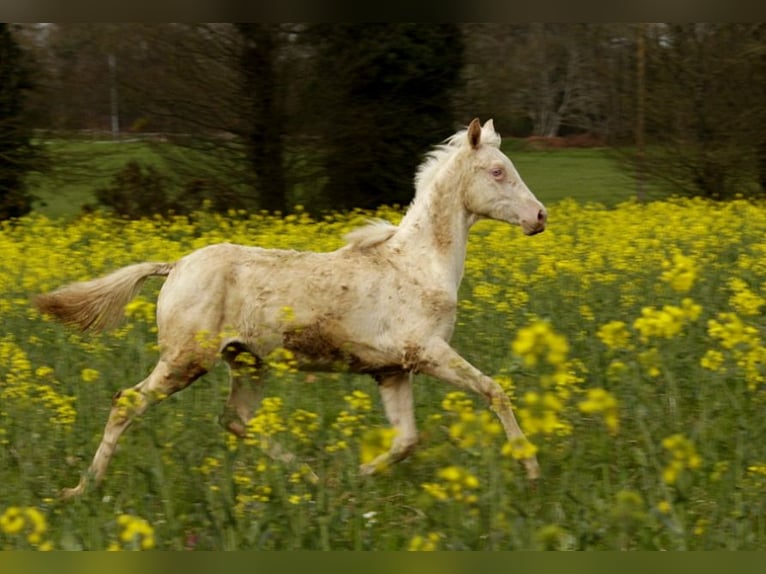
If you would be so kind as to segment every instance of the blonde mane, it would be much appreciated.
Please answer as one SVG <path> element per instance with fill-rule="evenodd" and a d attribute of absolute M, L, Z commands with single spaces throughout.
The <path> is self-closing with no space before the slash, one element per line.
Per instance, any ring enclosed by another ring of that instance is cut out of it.
<path fill-rule="evenodd" d="M 354 248 L 361 249 L 369 248 L 384 242 L 391 238 L 398 230 L 397 226 L 383 219 L 370 220 L 368 224 L 358 228 L 346 234 L 344 238 L 349 246 Z"/>
<path fill-rule="evenodd" d="M 413 207 L 418 200 L 422 200 L 426 190 L 431 188 L 435 180 L 450 158 L 457 152 L 468 147 L 467 129 L 463 129 L 444 140 L 442 144 L 436 146 L 427 153 L 423 161 L 417 170 L 414 180 L 415 184 L 415 196 L 409 210 Z M 345 235 L 344 239 L 350 247 L 362 249 L 369 248 L 389 240 L 398 230 L 397 226 L 383 219 L 376 219 L 361 227 L 356 229 Z M 491 120 L 482 128 L 481 142 L 499 148 L 501 141 L 500 135 L 496 133 Z"/>

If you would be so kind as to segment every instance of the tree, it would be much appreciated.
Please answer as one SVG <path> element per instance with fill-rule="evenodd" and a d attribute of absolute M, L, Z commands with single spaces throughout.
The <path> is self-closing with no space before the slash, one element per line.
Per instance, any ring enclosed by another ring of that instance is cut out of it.
<path fill-rule="evenodd" d="M 354 207 L 373 208 L 385 203 L 407 203 L 413 198 L 413 175 L 428 148 L 451 134 L 453 126 L 451 99 L 463 63 L 464 45 L 459 27 L 451 24 L 327 24 L 311 26 L 307 37 L 315 52 L 315 79 L 310 100 L 318 118 L 325 182 L 314 207 L 340 209 Z"/>
<path fill-rule="evenodd" d="M 121 88 L 141 103 L 146 122 L 160 129 L 178 145 L 192 151 L 193 162 L 184 165 L 178 156 L 168 158 L 178 172 L 197 179 L 203 175 L 230 194 L 233 187 L 250 208 L 285 212 L 288 208 L 288 184 L 285 174 L 284 140 L 286 131 L 284 105 L 285 93 L 288 89 L 284 73 L 287 38 L 292 25 L 245 23 L 236 25 L 222 24 L 145 26 L 142 35 L 151 55 L 143 72 L 131 74 L 131 82 Z"/>
<path fill-rule="evenodd" d="M 284 174 L 284 152 L 283 147 L 284 117 L 277 62 L 280 51 L 280 31 L 278 25 L 268 24 L 243 23 L 236 26 L 242 38 L 241 67 L 243 79 L 243 95 L 246 107 L 243 114 L 246 119 L 244 136 L 247 156 L 255 181 L 255 187 L 259 191 L 260 207 L 269 211 L 285 212 L 287 205 L 287 192 Z"/>
<path fill-rule="evenodd" d="M 26 174 L 40 165 L 41 155 L 38 148 L 32 143 L 32 131 L 25 115 L 25 93 L 32 88 L 30 68 L 19 45 L 15 40 L 8 24 L 0 23 L 0 220 L 22 216 L 30 211 L 32 199 L 25 186 L 24 179 Z"/>
<path fill-rule="evenodd" d="M 762 25 L 744 24 L 675 24 L 651 26 L 647 32 L 646 127 L 647 148 L 644 160 L 648 176 L 668 182 L 677 190 L 687 194 L 723 199 L 766 191 L 763 184 L 756 185 L 763 176 L 764 135 L 762 127 L 766 118 L 766 75 L 764 71 L 764 30 Z"/>
<path fill-rule="evenodd" d="M 607 140 L 614 141 L 624 137 L 626 125 L 624 114 L 626 70 L 630 69 L 629 26 L 624 24 L 484 24 L 464 24 L 467 47 L 466 65 L 463 71 L 465 87 L 461 94 L 459 109 L 494 118 L 498 127 L 506 134 L 521 136 L 532 135 L 550 137 L 573 133 L 596 134 Z"/>

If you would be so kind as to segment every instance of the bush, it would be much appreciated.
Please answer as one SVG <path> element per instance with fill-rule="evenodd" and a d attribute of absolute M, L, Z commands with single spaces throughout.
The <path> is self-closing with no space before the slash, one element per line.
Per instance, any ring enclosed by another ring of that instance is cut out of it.
<path fill-rule="evenodd" d="M 187 181 L 179 190 L 174 188 L 169 178 L 162 174 L 153 166 L 143 166 L 132 159 L 113 177 L 110 186 L 96 190 L 96 197 L 99 204 L 112 210 L 121 216 L 133 219 L 155 215 L 188 214 L 201 210 L 224 212 L 230 209 L 242 209 L 244 205 L 240 197 L 231 189 L 210 178 L 195 178 Z"/>
<path fill-rule="evenodd" d="M 167 188 L 168 180 L 152 166 L 143 167 L 136 161 L 129 161 L 113 178 L 111 184 L 107 187 L 98 189 L 95 194 L 99 204 L 114 210 L 119 215 L 133 219 L 156 214 L 165 214 L 172 210 L 173 202 Z"/>

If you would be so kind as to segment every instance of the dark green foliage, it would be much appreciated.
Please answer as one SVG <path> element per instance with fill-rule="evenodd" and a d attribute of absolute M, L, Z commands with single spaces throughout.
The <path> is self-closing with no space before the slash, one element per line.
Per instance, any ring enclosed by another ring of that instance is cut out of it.
<path fill-rule="evenodd" d="M 22 216 L 30 211 L 32 198 L 25 187 L 24 178 L 26 173 L 38 167 L 42 158 L 38 148 L 32 144 L 32 131 L 25 120 L 24 114 L 25 94 L 32 87 L 29 69 L 25 61 L 23 52 L 13 37 L 8 24 L 0 23 L 0 220 Z"/>
<path fill-rule="evenodd" d="M 287 206 L 286 199 L 287 190 L 283 165 L 283 117 L 277 64 L 280 48 L 280 32 L 278 24 L 241 23 L 237 25 L 243 44 L 240 59 L 240 68 L 242 76 L 243 102 L 242 119 L 245 126 L 243 136 L 249 165 L 255 188 L 258 194 L 260 207 L 269 211 L 285 212 Z"/>
<path fill-rule="evenodd" d="M 762 24 L 676 24 L 652 27 L 647 30 L 646 127 L 646 155 L 636 166 L 650 177 L 671 183 L 675 190 L 687 195 L 698 195 L 715 199 L 730 199 L 738 195 L 761 196 L 766 192 L 766 162 L 763 158 L 766 147 L 763 126 L 766 116 L 764 93 L 766 86 L 766 28 Z"/>
<path fill-rule="evenodd" d="M 314 26 L 308 33 L 317 50 L 316 63 L 319 74 L 313 104 L 321 115 L 321 131 L 324 155 L 323 161 L 327 184 L 317 198 L 325 208 L 375 207 L 387 203 L 408 204 L 413 195 L 413 175 L 425 152 L 434 144 L 451 135 L 455 126 L 451 113 L 451 91 L 456 87 L 464 56 L 463 38 L 457 25 L 449 24 L 368 24 L 342 25 L 334 24 Z M 463 124 L 473 118 L 462 118 Z"/>
<path fill-rule="evenodd" d="M 130 161 L 114 176 L 110 185 L 96 190 L 96 197 L 99 203 L 112 209 L 118 214 L 130 218 L 137 218 L 154 214 L 166 213 L 171 209 L 173 202 L 167 189 L 167 180 L 152 166 L 144 167 L 136 161 Z"/>
<path fill-rule="evenodd" d="M 156 215 L 186 214 L 203 209 L 221 212 L 231 209 L 239 209 L 243 207 L 240 198 L 228 188 L 211 179 L 197 178 L 187 182 L 178 190 L 170 180 L 153 166 L 145 166 L 133 160 L 126 163 L 124 167 L 114 175 L 110 184 L 106 187 L 96 190 L 96 198 L 99 204 L 109 208 L 121 216 L 134 219 Z"/>

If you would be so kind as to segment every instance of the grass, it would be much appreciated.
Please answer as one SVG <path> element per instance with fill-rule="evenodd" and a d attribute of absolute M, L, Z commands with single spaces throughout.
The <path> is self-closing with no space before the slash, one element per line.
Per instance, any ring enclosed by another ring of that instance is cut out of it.
<path fill-rule="evenodd" d="M 347 375 L 309 375 L 293 372 L 288 358 L 272 360 L 266 401 L 242 442 L 234 439 L 216 424 L 228 392 L 227 374 L 221 366 L 139 418 L 123 437 L 103 486 L 70 503 L 57 500 L 58 489 L 74 485 L 95 451 L 115 392 L 141 381 L 157 359 L 153 312 L 160 281 L 149 282 L 127 309 L 124 326 L 102 335 L 82 335 L 41 317 L 29 306 L 29 296 L 140 260 L 171 260 L 209 243 L 228 241 L 272 247 L 327 250 L 340 246 L 342 235 L 370 215 L 396 220 L 398 213 L 346 214 L 314 222 L 303 213 L 285 217 L 196 215 L 193 219 L 121 221 L 96 213 L 74 218 L 74 203 L 61 202 L 56 221 L 39 212 L 0 227 L 0 318 L 0 482 L 0 549 L 239 549 L 502 550 L 525 549 L 642 550 L 766 550 L 766 354 L 766 265 L 766 216 L 762 206 L 742 201 L 716 204 L 698 200 L 610 203 L 633 192 L 599 150 L 518 151 L 510 151 L 522 175 L 550 208 L 551 227 L 532 238 L 497 222 L 479 222 L 470 238 L 454 344 L 461 354 L 504 387 L 540 461 L 545 480 L 532 490 L 515 458 L 525 445 L 507 446 L 494 416 L 479 399 L 420 376 L 414 390 L 421 443 L 411 458 L 372 478 L 359 477 L 356 465 L 384 449 L 390 438 L 372 379 Z M 265 438 L 275 439 L 297 455 L 295 464 L 271 460 L 259 447 Z M 598 189 L 609 207 L 591 204 Z"/>
<path fill-rule="evenodd" d="M 517 151 L 510 154 L 520 174 L 530 188 L 543 200 L 550 203 L 568 198 L 583 202 L 596 202 L 608 206 L 614 206 L 619 203 L 636 197 L 636 185 L 634 180 L 617 166 L 609 150 L 602 148 L 572 148 L 546 151 Z M 654 187 L 651 192 L 655 197 L 661 193 Z"/>
<path fill-rule="evenodd" d="M 390 440 L 373 381 L 366 377 L 295 374 L 287 361 L 274 360 L 265 404 L 244 441 L 236 441 L 215 423 L 229 389 L 221 366 L 140 418 L 123 438 L 104 485 L 69 503 L 56 500 L 58 489 L 75 484 L 96 448 L 114 393 L 140 381 L 156 361 L 153 309 L 159 282 L 150 283 L 126 311 L 125 326 L 104 335 L 81 335 L 38 316 L 28 305 L 28 295 L 143 259 L 172 259 L 199 246 L 224 240 L 274 247 L 333 249 L 362 216 L 358 213 L 314 223 L 305 216 L 229 218 L 200 214 L 193 220 L 123 222 L 95 214 L 64 224 L 34 215 L 2 229 L 0 371 L 0 544 L 3 548 L 108 549 L 580 549 L 766 549 L 766 531 L 766 427 L 766 360 L 764 353 L 766 290 L 766 218 L 762 209 L 742 201 L 722 205 L 693 200 L 621 205 L 613 210 L 564 200 L 550 205 L 553 223 L 546 233 L 530 238 L 494 221 L 478 224 L 470 243 L 454 345 L 463 355 L 504 386 L 538 455 L 545 480 L 531 490 L 494 417 L 480 401 L 434 380 L 418 378 L 415 395 L 421 442 L 413 457 L 373 478 L 359 477 L 356 464 L 378 453 Z M 275 438 L 298 456 L 295 464 L 272 461 L 258 447 L 266 436 Z M 398 214 L 386 211 L 376 214 L 394 220 Z"/>
<path fill-rule="evenodd" d="M 50 140 L 43 143 L 49 149 L 54 169 L 48 173 L 29 176 L 30 191 L 38 198 L 34 210 L 51 217 L 70 217 L 80 212 L 84 206 L 95 204 L 95 190 L 108 185 L 113 175 L 129 161 L 133 160 L 159 168 L 172 177 L 176 177 L 177 161 L 187 161 L 192 152 L 175 147 L 172 143 L 127 140 L 114 142 L 110 140 Z M 576 148 L 542 151 L 530 149 L 510 140 L 505 147 L 527 185 L 545 202 L 553 202 L 565 198 L 573 198 L 583 202 L 594 201 L 610 206 L 635 196 L 635 182 L 619 168 L 605 148 Z"/>

